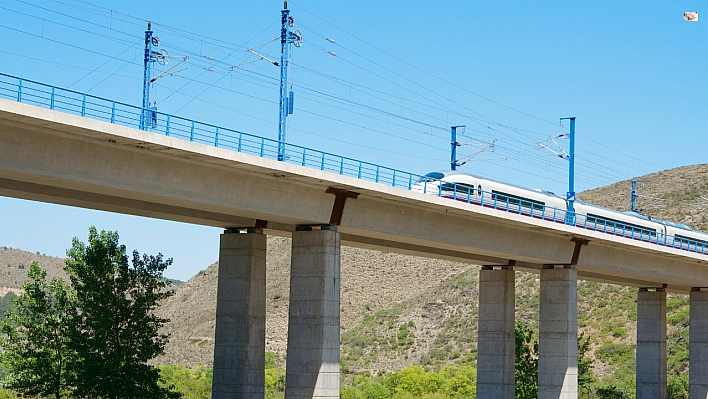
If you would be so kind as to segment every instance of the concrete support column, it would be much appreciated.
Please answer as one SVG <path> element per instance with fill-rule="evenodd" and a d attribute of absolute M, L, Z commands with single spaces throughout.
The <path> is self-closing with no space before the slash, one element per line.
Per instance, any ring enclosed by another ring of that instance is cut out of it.
<path fill-rule="evenodd" d="M 666 330 L 666 292 L 662 287 L 652 291 L 646 288 L 640 288 L 637 295 L 637 337 L 636 360 L 636 399 L 667 399 L 667 362 L 666 341 L 667 337 Z"/>
<path fill-rule="evenodd" d="M 690 294 L 690 318 L 689 341 L 689 399 L 704 399 L 708 398 L 708 291 L 704 288 L 693 288 Z"/>
<path fill-rule="evenodd" d="M 323 226 L 321 230 L 295 231 L 292 237 L 292 248 L 287 359 L 286 364 L 286 399 L 338 398 L 340 378 L 339 369 L 340 363 L 340 236 L 334 226 Z"/>
<path fill-rule="evenodd" d="M 513 399 L 515 395 L 515 273 L 512 267 L 505 266 L 500 269 L 495 270 L 490 266 L 485 266 L 480 270 L 479 287 L 478 348 L 477 377 L 477 399 Z"/>
<path fill-rule="evenodd" d="M 228 231 L 220 236 L 220 248 L 218 278 L 212 395 L 213 399 L 255 399 L 264 397 L 266 291 L 266 236 L 259 231 L 254 229 L 245 234 Z"/>
<path fill-rule="evenodd" d="M 578 395 L 577 379 L 578 375 L 577 366 L 577 272 L 574 266 L 569 265 L 559 266 L 552 266 L 544 265 L 540 275 L 540 298 L 538 399 L 577 399 Z"/>

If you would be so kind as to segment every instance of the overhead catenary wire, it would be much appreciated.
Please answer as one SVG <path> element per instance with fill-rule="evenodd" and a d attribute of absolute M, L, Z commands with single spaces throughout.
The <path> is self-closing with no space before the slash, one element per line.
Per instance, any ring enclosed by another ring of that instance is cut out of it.
<path fill-rule="evenodd" d="M 109 63 L 117 59 L 126 52 L 135 46 L 131 44 L 130 46 L 116 56 L 111 58 L 89 72 L 72 83 L 67 86 L 67 88 L 70 88 L 82 80 L 93 74 L 95 72 Z M 119 70 L 123 68 L 130 63 L 135 61 L 135 58 L 129 62 L 124 63 Z M 107 75 L 99 84 L 103 82 L 112 75 Z M 96 87 L 95 86 L 88 90 L 89 91 Z"/>
<path fill-rule="evenodd" d="M 93 69 L 85 67 L 48 60 L 35 57 L 28 56 L 0 50 L 0 53 L 12 56 L 19 57 L 35 61 L 56 65 L 75 69 L 80 70 L 89 71 L 93 71 Z M 127 78 L 135 80 L 142 80 L 142 78 L 136 76 L 130 75 L 124 75 L 111 72 L 101 71 L 96 70 L 94 73 L 106 74 L 109 75 L 123 78 Z"/>
<path fill-rule="evenodd" d="M 542 165 L 537 162 L 524 162 L 538 167 L 546 168 L 545 167 L 546 165 L 544 164 Z M 513 156 L 518 158 L 520 156 L 519 153 L 513 152 L 515 153 L 511 154 Z M 556 168 L 561 172 L 563 171 L 562 168 Z M 336 118 L 329 118 L 332 120 L 336 120 Z M 585 179 L 579 179 L 579 181 L 583 181 Z M 445 151 L 444 149 L 440 149 L 441 151 Z M 595 179 L 595 183 L 598 183 L 597 179 L 596 181 Z M 274 103 L 273 101 L 269 101 L 269 102 Z"/>
<path fill-rule="evenodd" d="M 393 57 L 399 61 L 403 62 L 429 75 L 441 80 L 458 88 L 469 92 L 475 95 L 502 106 L 531 117 L 548 123 L 552 123 L 555 127 L 556 124 L 535 116 L 494 101 L 471 91 L 442 78 L 436 76 L 420 68 L 373 45 L 353 35 L 340 27 L 330 23 L 298 5 L 293 3 L 305 11 L 322 20 L 353 37 Z M 402 78 L 407 79 L 396 72 L 389 69 L 370 59 L 352 51 L 353 54 L 357 55 L 378 66 Z M 621 154 L 626 155 L 636 160 L 636 158 L 615 149 L 613 150 Z M 326 39 L 325 36 L 313 31 L 316 34 Z M 658 167 L 657 165 L 654 165 L 645 161 L 641 161 L 653 166 Z M 336 44 L 332 41 L 328 40 L 331 44 Z M 590 140 L 596 143 L 600 143 L 591 139 Z M 344 47 L 337 43 L 337 45 L 343 48 Z"/>
<path fill-rule="evenodd" d="M 267 30 L 271 27 L 275 25 L 276 21 L 267 27 L 247 41 L 248 42 L 252 40 Z M 181 87 L 176 91 L 178 92 L 180 91 L 190 84 L 190 82 L 187 82 Z M 198 78 L 208 72 L 205 71 L 200 73 L 197 77 Z M 173 93 L 169 95 L 163 100 L 165 100 L 170 97 L 175 93 Z M 236 52 L 236 48 L 229 56 Z M 225 57 L 218 61 L 223 62 L 223 61 Z M 189 102 L 188 102 L 185 106 L 189 104 Z"/>
<path fill-rule="evenodd" d="M 127 36 L 134 39 L 139 36 L 134 34 L 118 30 L 99 24 L 94 21 L 90 21 L 68 14 L 57 11 L 21 0 L 14 0 L 17 2 L 43 10 L 52 13 L 56 14 L 91 25 L 92 26 L 104 28 Z M 2 7 L 4 9 L 30 17 L 49 21 L 56 24 L 74 29 L 85 30 L 81 28 L 75 27 L 55 21 L 47 20 L 47 19 L 13 10 Z M 115 40 L 122 40 L 109 36 L 93 32 L 88 32 L 103 37 Z"/>
<path fill-rule="evenodd" d="M 320 20 L 369 46 L 395 59 L 396 61 L 401 62 L 422 72 L 430 76 L 453 86 L 457 88 L 468 92 L 483 99 L 524 115 L 555 126 L 557 123 L 543 119 L 490 99 L 461 86 L 435 75 L 402 58 L 396 56 L 372 44 L 345 30 L 336 24 L 334 24 L 306 9 L 295 2 L 290 1 L 292 4 Z M 341 47 L 343 47 L 337 43 L 332 43 Z"/>
<path fill-rule="evenodd" d="M 114 58 L 113 56 L 93 50 L 84 48 L 80 46 L 75 45 L 58 40 L 46 37 L 43 37 L 39 35 L 19 29 L 0 24 L 0 28 L 4 28 L 10 30 L 38 38 L 67 46 L 69 47 L 105 57 Z M 117 60 L 125 62 L 131 62 L 126 60 L 116 58 Z M 137 63 L 133 63 L 136 65 L 142 65 Z"/>
<path fill-rule="evenodd" d="M 514 147 L 513 143 L 520 143 L 525 140 L 523 138 L 519 139 L 515 139 L 507 132 L 503 132 L 503 130 L 508 130 L 514 134 L 519 134 L 520 131 L 530 132 L 534 134 L 543 134 L 538 132 L 534 132 L 524 129 L 505 126 L 505 124 L 490 120 L 482 115 L 484 117 L 480 119 L 475 118 L 478 125 L 486 128 L 490 125 L 498 126 L 499 128 L 494 132 L 499 135 L 500 141 L 497 146 L 499 152 L 504 151 L 509 154 Z M 352 101 L 332 93 L 328 93 L 313 86 L 311 87 L 305 87 L 304 84 L 301 88 L 305 91 L 309 91 L 311 95 L 315 97 L 319 96 L 321 100 L 328 99 L 325 101 L 334 103 L 336 101 L 346 104 L 348 108 L 354 107 L 363 110 L 367 109 L 365 107 L 361 107 L 361 103 L 357 104 L 357 101 Z M 517 151 L 513 153 L 520 157 L 523 156 L 529 158 L 528 164 L 538 165 L 543 164 L 545 166 L 549 161 L 540 159 L 543 158 L 536 155 L 537 154 L 520 152 Z M 403 116 L 402 121 L 406 118 L 405 116 L 375 107 L 372 107 L 365 112 L 379 113 L 398 119 L 398 116 Z M 259 76 L 257 71 L 248 71 L 243 74 L 245 75 L 250 75 L 254 83 L 257 81 L 265 82 L 265 79 L 272 81 L 277 78 L 271 76 L 267 78 L 263 77 L 266 75 Z M 405 121 L 407 122 L 421 122 L 421 125 L 426 125 L 434 127 L 435 130 L 442 131 L 447 129 L 435 124 L 421 120 Z M 586 162 L 597 165 L 600 162 L 596 162 L 589 158 L 585 161 L 580 155 L 578 158 L 579 163 Z M 554 170 L 563 170 L 562 163 L 555 162 L 557 163 L 549 163 L 552 165 L 562 165 L 558 167 L 553 166 Z M 455 111 L 446 106 L 442 105 L 439 108 L 448 112 L 455 113 Z M 443 135 L 434 135 L 432 132 L 427 134 L 431 136 L 435 136 L 442 140 L 449 140 Z M 613 173 L 619 173 L 619 171 L 610 171 L 610 168 L 602 168 L 608 170 L 602 171 L 610 176 Z M 223 57 L 224 62 L 216 65 L 227 67 L 230 64 L 225 60 L 229 57 Z M 602 163 L 605 164 L 604 160 L 621 165 L 622 164 L 613 160 L 605 158 L 601 158 L 603 159 Z M 136 21 L 144 22 L 144 19 L 130 16 Z M 524 148 L 530 150 L 529 143 L 524 143 Z M 190 40 L 198 40 L 196 36 L 190 36 Z M 432 119 L 440 120 L 442 119 L 431 115 Z M 189 36 L 189 32 L 177 29 L 180 31 L 187 32 L 184 36 Z M 89 2 L 79 1 L 80 3 L 89 4 Z M 194 81 L 198 81 L 199 76 L 193 79 Z M 201 62 L 195 62 L 194 65 L 199 65 Z M 58 2 L 56 3 L 65 4 L 65 2 L 56 1 Z M 135 23 L 136 26 L 142 26 L 142 24 Z M 103 15 L 108 16 L 108 13 L 103 13 Z M 186 103 L 182 108 L 183 108 L 190 103 Z M 243 79 L 250 79 L 245 77 L 240 77 Z M 95 8 L 100 6 L 91 5 Z M 201 42 L 207 43 L 206 39 Z M 229 47 L 229 49 L 237 48 L 235 47 Z M 531 161 L 534 159 L 538 159 L 538 161 Z M 233 76 L 237 74 L 232 74 L 228 76 Z M 585 151 L 591 154 L 593 152 Z M 122 15 L 120 12 L 116 14 Z M 308 101 L 312 101 L 311 97 Z M 208 89 L 203 92 L 206 93 Z M 337 121 L 343 123 L 345 122 L 339 121 Z M 618 150 L 617 152 L 621 154 Z"/>
<path fill-rule="evenodd" d="M 342 140 L 331 137 L 313 133 L 307 130 L 292 127 L 292 129 L 298 131 L 318 137 L 329 139 L 329 140 L 339 142 L 385 153 L 398 155 L 420 159 L 426 159 L 438 161 L 444 160 L 444 158 L 434 158 L 422 157 L 415 155 L 392 151 L 379 148 Z M 245 116 L 274 125 L 278 125 L 274 121 L 254 116 L 248 113 L 245 113 L 219 103 L 217 103 L 184 93 L 177 93 L 177 94 L 195 99 L 196 101 L 203 102 L 207 104 Z M 175 90 L 165 86 L 159 85 L 156 86 L 160 86 L 164 89 L 173 91 Z M 271 100 L 270 100 L 254 97 L 263 101 L 275 103 Z"/>
<path fill-rule="evenodd" d="M 177 31 L 183 31 L 184 33 L 184 30 L 174 29 Z M 388 112 L 389 115 L 395 115 L 395 114 Z M 204 41 L 200 39 L 200 43 L 203 43 Z M 189 37 L 193 40 L 197 40 L 197 39 Z M 82 3 L 89 4 L 91 3 L 85 2 Z M 237 46 L 235 47 L 239 47 L 243 48 L 243 46 Z M 132 17 L 135 19 L 139 19 L 140 18 Z M 369 59 L 365 57 L 364 57 L 362 58 Z M 484 122 L 488 122 L 490 121 L 486 121 Z"/>
<path fill-rule="evenodd" d="M 382 131 L 351 122 L 339 120 L 335 118 L 312 111 L 306 110 L 299 110 L 301 111 L 319 117 L 353 126 L 366 130 L 382 134 L 413 143 L 436 149 L 443 152 L 447 152 L 447 148 L 436 147 L 432 147 L 427 143 L 422 142 L 401 136 Z M 271 100 L 249 94 L 237 92 L 233 90 L 216 85 L 212 85 L 211 87 L 248 96 L 250 98 L 255 99 L 273 104 L 277 104 L 276 100 Z M 199 100 L 199 96 L 193 96 L 184 94 L 193 100 Z M 196 83 L 206 84 L 206 83 L 197 81 Z M 173 89 L 173 94 L 178 94 Z"/>
<path fill-rule="evenodd" d="M 481 124 L 492 122 L 494 124 L 498 124 L 497 122 L 492 120 L 491 121 L 483 120 L 485 121 L 473 120 L 475 122 Z M 509 127 L 505 127 L 508 129 L 514 131 L 514 129 Z M 385 78 L 382 78 L 385 80 L 391 82 L 391 81 Z M 501 125 L 500 123 L 499 125 Z M 499 133 L 501 133 L 500 131 Z"/>

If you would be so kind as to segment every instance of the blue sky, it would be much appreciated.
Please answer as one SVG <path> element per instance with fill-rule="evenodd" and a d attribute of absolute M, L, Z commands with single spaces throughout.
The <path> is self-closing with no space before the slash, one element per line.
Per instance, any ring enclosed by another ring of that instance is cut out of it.
<path fill-rule="evenodd" d="M 467 124 L 461 155 L 467 155 L 495 139 L 495 152 L 481 153 L 462 170 L 515 183 L 564 193 L 567 189 L 567 163 L 537 148 L 536 142 L 568 131 L 557 123 L 560 117 L 577 116 L 577 192 L 668 168 L 705 162 L 707 63 L 705 22 L 684 23 L 683 11 L 703 11 L 697 1 L 590 2 L 462 1 L 428 2 L 362 0 L 354 2 L 296 0 L 289 7 L 305 43 L 294 50 L 292 75 L 296 98 L 295 112 L 289 119 L 288 142 L 423 174 L 449 167 L 449 126 Z M 272 138 L 277 138 L 279 69 L 263 61 L 238 66 L 254 58 L 246 49 L 278 37 L 282 0 L 213 2 L 207 7 L 180 0 L 143 2 L 82 0 L 6 0 L 0 6 L 0 72 L 138 105 L 141 101 L 143 36 L 147 19 L 153 21 L 153 30 L 171 56 L 190 56 L 179 76 L 158 79 L 155 96 L 159 110 Z M 218 229 L 4 198 L 0 198 L 0 244 L 61 257 L 73 237 L 85 238 L 89 226 L 118 231 L 128 248 L 174 257 L 175 262 L 166 275 L 184 280 L 218 259 Z M 273 42 L 257 48 L 260 53 L 278 60 L 280 44 Z"/>

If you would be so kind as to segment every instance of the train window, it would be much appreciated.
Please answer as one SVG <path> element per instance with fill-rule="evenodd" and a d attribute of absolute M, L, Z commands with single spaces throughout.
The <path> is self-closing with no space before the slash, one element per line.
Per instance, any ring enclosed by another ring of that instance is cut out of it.
<path fill-rule="evenodd" d="M 698 244 L 699 245 L 708 245 L 708 242 L 694 238 L 692 238 L 685 236 L 679 235 L 675 235 L 675 239 L 680 239 L 683 243 L 688 244 L 690 241 L 690 244 L 694 245 Z"/>
<path fill-rule="evenodd" d="M 459 193 L 469 194 L 473 194 L 474 192 L 474 187 L 469 186 L 464 184 L 454 183 L 444 183 L 442 186 L 442 190 L 449 191 L 456 191 Z"/>
<path fill-rule="evenodd" d="M 496 191 L 492 191 L 492 196 L 493 200 L 504 203 L 508 202 L 509 204 L 518 205 L 525 207 L 541 208 L 545 206 L 545 202 L 530 199 L 501 192 L 494 190 Z"/>
<path fill-rule="evenodd" d="M 624 235 L 630 234 L 633 229 L 638 235 L 641 231 L 642 236 L 648 234 L 650 238 L 655 239 L 657 233 L 655 229 L 639 225 L 602 217 L 597 215 L 589 214 L 587 216 L 587 224 L 588 228 L 594 226 L 596 230 L 605 229 L 615 229 L 618 231 L 624 231 Z"/>
<path fill-rule="evenodd" d="M 481 196 L 483 191 L 482 188 L 482 186 L 480 185 L 478 185 L 478 190 L 477 195 L 480 195 Z"/>

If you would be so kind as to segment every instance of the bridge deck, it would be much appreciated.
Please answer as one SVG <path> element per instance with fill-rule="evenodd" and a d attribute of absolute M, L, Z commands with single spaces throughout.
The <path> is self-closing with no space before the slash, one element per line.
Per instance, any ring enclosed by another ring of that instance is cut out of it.
<path fill-rule="evenodd" d="M 481 264 L 504 264 L 513 259 L 520 269 L 537 270 L 544 264 L 570 264 L 575 246 L 572 237 L 591 241 L 580 252 L 577 269 L 581 278 L 635 286 L 660 286 L 667 283 L 669 291 L 687 292 L 694 286 L 708 286 L 708 256 L 506 212 L 277 161 L 5 100 L 0 100 L 0 195 L 225 228 L 264 225 L 268 234 L 289 235 L 298 224 L 328 224 L 336 197 L 327 192 L 328 188 L 348 190 L 361 195 L 346 200 L 340 227 L 343 242 L 347 245 Z"/>

